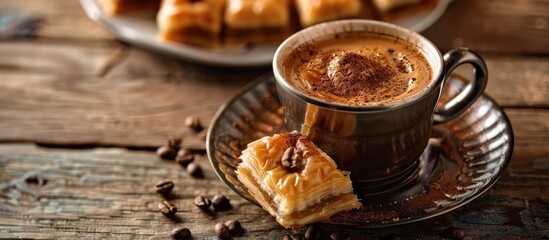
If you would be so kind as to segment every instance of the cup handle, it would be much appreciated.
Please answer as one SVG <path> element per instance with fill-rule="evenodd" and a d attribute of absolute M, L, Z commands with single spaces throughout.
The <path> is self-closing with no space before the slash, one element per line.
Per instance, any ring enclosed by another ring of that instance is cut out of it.
<path fill-rule="evenodd" d="M 451 73 L 461 64 L 471 64 L 473 68 L 474 77 L 470 83 L 463 89 L 461 93 L 449 101 L 442 107 L 436 107 L 434 112 L 433 119 L 433 124 L 440 124 L 448 121 L 460 115 L 464 111 L 483 93 L 487 83 L 487 78 L 488 74 L 486 64 L 478 54 L 466 48 L 457 48 L 446 53 L 443 57 L 445 66 L 444 77 L 446 82 Z"/>

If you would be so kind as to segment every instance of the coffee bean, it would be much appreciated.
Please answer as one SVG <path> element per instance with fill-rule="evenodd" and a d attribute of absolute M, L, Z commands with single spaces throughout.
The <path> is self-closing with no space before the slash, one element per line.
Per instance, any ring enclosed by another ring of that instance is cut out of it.
<path fill-rule="evenodd" d="M 282 239 L 283 240 L 292 240 L 292 239 L 289 235 L 285 235 Z"/>
<path fill-rule="evenodd" d="M 154 187 L 155 191 L 160 194 L 165 195 L 169 194 L 172 190 L 174 188 L 174 184 L 172 181 L 166 180 L 159 180 Z"/>
<path fill-rule="evenodd" d="M 344 232 L 334 232 L 330 235 L 330 239 L 335 240 L 346 240 L 350 239 L 350 235 Z"/>
<path fill-rule="evenodd" d="M 162 159 L 167 160 L 174 160 L 176 156 L 177 152 L 177 150 L 172 147 L 170 147 L 166 145 L 159 147 L 156 152 L 158 156 Z"/>
<path fill-rule="evenodd" d="M 166 145 L 171 148 L 176 150 L 177 151 L 181 147 L 182 139 L 180 138 L 171 138 L 167 140 Z"/>
<path fill-rule="evenodd" d="M 212 200 L 213 207 L 218 211 L 223 211 L 231 209 L 232 207 L 229 200 L 224 195 L 218 194 L 219 195 L 215 195 Z"/>
<path fill-rule="evenodd" d="M 315 240 L 320 239 L 321 235 L 321 231 L 316 226 L 312 225 L 308 227 L 305 233 L 305 239 L 310 240 Z"/>
<path fill-rule="evenodd" d="M 201 196 L 197 196 L 196 198 L 195 196 L 194 203 L 195 205 L 202 210 L 207 211 L 211 205 L 212 204 L 211 200 L 205 197 Z"/>
<path fill-rule="evenodd" d="M 167 201 L 163 201 L 158 203 L 158 207 L 161 213 L 162 213 L 167 216 L 173 216 L 177 211 L 177 207 L 173 204 Z"/>
<path fill-rule="evenodd" d="M 221 223 L 217 223 L 214 228 L 217 236 L 222 239 L 229 239 L 230 237 L 230 232 L 228 228 L 223 224 Z"/>
<path fill-rule="evenodd" d="M 175 161 L 181 165 L 181 166 L 185 167 L 190 163 L 194 161 L 194 155 L 192 151 L 188 149 L 183 149 L 179 150 L 175 159 Z"/>
<path fill-rule="evenodd" d="M 185 120 L 185 126 L 186 126 L 192 129 L 196 132 L 200 132 L 203 128 L 201 124 L 201 122 L 199 118 L 195 116 L 188 116 Z"/>
<path fill-rule="evenodd" d="M 203 173 L 201 167 L 197 164 L 193 162 L 192 162 L 187 165 L 186 170 L 191 176 L 197 178 L 201 178 L 203 177 Z"/>
<path fill-rule="evenodd" d="M 457 239 L 459 240 L 465 238 L 466 235 L 464 230 L 460 228 L 456 227 L 449 227 L 447 228 L 441 232 L 441 234 L 444 238 L 445 237 L 452 239 Z"/>
<path fill-rule="evenodd" d="M 174 239 L 192 239 L 191 232 L 188 228 L 182 227 L 180 227 L 172 230 L 171 237 Z"/>
<path fill-rule="evenodd" d="M 230 220 L 225 222 L 225 227 L 226 225 L 232 235 L 237 235 L 243 232 L 244 229 L 242 227 L 239 221 L 237 220 Z"/>
<path fill-rule="evenodd" d="M 40 176 L 33 175 L 28 177 L 24 179 L 25 183 L 30 185 L 32 184 L 40 186 L 46 185 L 48 181 L 49 180 Z"/>

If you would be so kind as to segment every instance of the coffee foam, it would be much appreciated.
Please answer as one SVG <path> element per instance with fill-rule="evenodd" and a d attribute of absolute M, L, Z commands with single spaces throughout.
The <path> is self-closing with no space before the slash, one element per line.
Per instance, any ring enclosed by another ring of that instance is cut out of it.
<path fill-rule="evenodd" d="M 424 90 L 431 83 L 432 71 L 427 60 L 418 48 L 399 39 L 376 35 L 352 33 L 329 36 L 300 46 L 291 53 L 284 62 L 284 74 L 288 82 L 297 89 L 307 95 L 331 102 L 349 105 L 369 105 L 395 102 L 413 96 Z"/>

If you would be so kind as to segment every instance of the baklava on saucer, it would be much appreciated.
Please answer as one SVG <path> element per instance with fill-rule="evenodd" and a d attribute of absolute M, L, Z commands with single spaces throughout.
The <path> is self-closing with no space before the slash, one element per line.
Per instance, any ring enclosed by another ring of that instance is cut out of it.
<path fill-rule="evenodd" d="M 298 228 L 307 224 L 324 220 L 339 212 L 358 208 L 362 206 L 353 191 L 349 173 L 338 170 L 335 162 L 330 157 L 317 147 L 305 136 L 296 132 L 290 132 L 262 138 L 249 144 L 240 157 L 242 161 L 236 171 L 238 179 L 245 185 L 248 191 L 262 207 L 272 215 L 284 228 Z"/>

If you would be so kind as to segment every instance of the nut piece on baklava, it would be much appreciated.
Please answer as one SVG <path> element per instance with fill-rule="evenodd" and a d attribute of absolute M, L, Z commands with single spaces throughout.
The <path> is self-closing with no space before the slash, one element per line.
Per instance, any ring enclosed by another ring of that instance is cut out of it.
<path fill-rule="evenodd" d="M 400 7 L 408 5 L 416 4 L 422 1 L 423 0 L 373 0 L 373 2 L 377 9 L 378 9 L 383 12 L 386 12 L 394 9 Z"/>
<path fill-rule="evenodd" d="M 159 10 L 160 0 L 99 0 L 99 3 L 102 7 L 106 14 L 111 15 L 117 15 L 129 13 L 155 13 Z"/>
<path fill-rule="evenodd" d="M 280 43 L 292 33 L 290 27 L 290 8 L 288 0 L 227 0 L 225 9 L 224 20 L 226 28 L 226 43 L 230 45 L 234 44 L 251 43 Z"/>
<path fill-rule="evenodd" d="M 352 184 L 347 173 L 338 170 L 336 164 L 330 157 L 317 147 L 305 136 L 296 132 L 291 133 L 277 134 L 271 137 L 264 137 L 249 144 L 240 157 L 242 161 L 236 171 L 238 179 L 247 187 L 248 191 L 262 207 L 272 215 L 284 228 L 298 228 L 307 224 L 328 219 L 333 215 L 339 212 L 358 208 L 362 205 L 353 193 Z"/>
<path fill-rule="evenodd" d="M 157 38 L 161 41 L 170 41 L 184 43 L 188 43 L 204 47 L 216 47 L 219 42 L 219 37 L 222 27 L 222 17 L 224 5 L 224 0 L 164 0 L 157 15 L 157 19 L 158 33 Z"/>
<path fill-rule="evenodd" d="M 361 12 L 362 6 L 361 0 L 295 0 L 295 2 L 302 27 L 306 27 L 318 23 L 333 20 L 357 16 Z"/>

